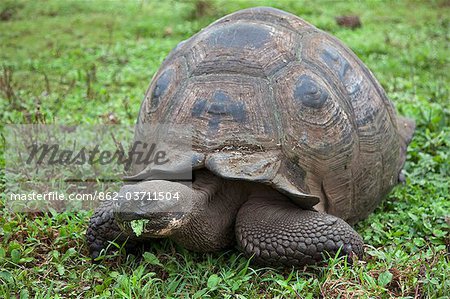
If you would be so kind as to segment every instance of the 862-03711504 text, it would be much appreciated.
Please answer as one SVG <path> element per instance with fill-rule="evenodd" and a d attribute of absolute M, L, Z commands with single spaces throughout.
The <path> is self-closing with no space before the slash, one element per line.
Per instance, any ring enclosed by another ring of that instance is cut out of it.
<path fill-rule="evenodd" d="M 100 192 L 96 191 L 92 193 L 68 193 L 68 194 L 56 191 L 50 191 L 52 192 L 39 193 L 35 192 L 25 193 L 11 193 L 8 198 L 13 201 L 62 201 L 66 200 L 73 201 L 73 200 L 80 201 L 93 201 L 98 200 L 102 201 L 115 200 L 147 200 L 151 201 L 164 200 L 179 200 L 180 196 L 179 192 L 125 192 L 123 195 L 118 192 Z"/>

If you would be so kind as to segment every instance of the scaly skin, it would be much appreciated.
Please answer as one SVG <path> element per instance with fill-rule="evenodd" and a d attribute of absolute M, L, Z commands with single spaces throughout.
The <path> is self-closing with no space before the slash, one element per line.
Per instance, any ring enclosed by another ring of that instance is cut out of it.
<path fill-rule="evenodd" d="M 268 197 L 264 198 L 259 197 L 251 199 L 244 204 L 239 211 L 236 224 L 236 237 L 239 248 L 248 256 L 253 256 L 254 261 L 260 264 L 274 266 L 282 264 L 289 266 L 301 266 L 320 262 L 327 254 L 334 256 L 340 249 L 340 254 L 349 256 L 354 253 L 361 258 L 363 254 L 363 242 L 360 236 L 342 219 L 323 213 L 298 209 L 295 205 L 288 201 L 277 200 L 275 201 Z"/>
<path fill-rule="evenodd" d="M 102 250 L 107 248 L 111 240 L 119 244 L 127 241 L 127 237 L 120 229 L 114 217 L 114 211 L 112 207 L 113 203 L 112 201 L 107 201 L 97 208 L 93 216 L 91 217 L 88 228 L 86 232 L 86 237 L 91 255 L 92 259 L 98 258 Z M 130 249 L 134 248 L 135 242 L 129 239 L 127 243 L 127 248 Z"/>

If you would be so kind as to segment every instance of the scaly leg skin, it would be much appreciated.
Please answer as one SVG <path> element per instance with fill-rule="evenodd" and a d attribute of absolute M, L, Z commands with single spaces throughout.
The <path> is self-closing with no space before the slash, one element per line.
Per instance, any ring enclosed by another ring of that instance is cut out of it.
<path fill-rule="evenodd" d="M 113 202 L 111 201 L 106 202 L 96 209 L 94 215 L 90 218 L 89 226 L 86 232 L 86 237 L 92 259 L 98 258 L 102 250 L 108 247 L 110 240 L 120 244 L 128 240 L 121 231 L 114 218 L 112 206 Z M 132 249 L 136 244 L 132 241 L 128 241 L 127 244 L 127 249 Z"/>
<path fill-rule="evenodd" d="M 300 209 L 280 194 L 260 194 L 252 197 L 240 208 L 237 218 L 235 230 L 238 246 L 248 257 L 253 256 L 253 260 L 258 264 L 275 266 L 282 264 L 289 266 L 300 266 L 320 263 L 324 258 L 323 254 L 329 253 L 332 257 L 340 249 L 340 254 L 349 256 L 354 253 L 362 259 L 363 251 L 363 242 L 360 236 L 343 220 L 328 214 Z M 273 196 L 278 198 L 267 198 Z"/>

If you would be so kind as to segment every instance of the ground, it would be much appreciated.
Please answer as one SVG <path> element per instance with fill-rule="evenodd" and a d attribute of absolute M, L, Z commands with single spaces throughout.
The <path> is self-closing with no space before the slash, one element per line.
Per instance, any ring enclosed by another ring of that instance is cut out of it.
<path fill-rule="evenodd" d="M 406 167 L 406 184 L 397 187 L 370 217 L 355 227 L 367 243 L 365 259 L 350 265 L 341 259 L 331 258 L 324 267 L 311 267 L 303 269 L 281 269 L 259 268 L 251 264 L 235 250 L 214 254 L 198 254 L 187 251 L 168 241 L 158 242 L 150 247 L 141 260 L 118 254 L 104 256 L 98 265 L 91 263 L 84 237 L 91 211 L 72 213 L 13 214 L 5 208 L 4 170 L 5 160 L 1 158 L 2 171 L 0 186 L 2 194 L 0 218 L 0 298 L 130 298 L 179 297 L 206 298 L 210 297 L 241 298 L 275 297 L 326 298 L 446 298 L 450 292 L 450 211 L 449 188 L 450 164 L 449 31 L 450 5 L 448 1 L 363 1 L 353 2 L 313 1 L 217 1 L 194 0 L 180 2 L 136 1 L 7 1 L 0 3 L 0 111 L 1 125 L 22 123 L 75 124 L 83 123 L 96 124 L 112 123 L 133 124 L 147 85 L 163 59 L 173 47 L 219 17 L 241 8 L 262 5 L 272 6 L 286 10 L 335 35 L 351 48 L 374 73 L 401 114 L 414 118 L 417 123 L 417 130 L 408 152 Z M 348 14 L 360 16 L 362 26 L 354 29 L 337 26 L 335 17 Z M 5 151 L 4 139 L 0 143 L 0 153 Z"/>

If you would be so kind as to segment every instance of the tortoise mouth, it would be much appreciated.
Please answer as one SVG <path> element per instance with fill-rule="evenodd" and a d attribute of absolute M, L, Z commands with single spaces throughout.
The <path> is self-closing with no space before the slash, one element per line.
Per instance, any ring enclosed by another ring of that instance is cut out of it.
<path fill-rule="evenodd" d="M 187 215 L 183 212 L 153 212 L 144 214 L 135 212 L 126 212 L 122 213 L 117 213 L 117 218 L 122 229 L 126 231 L 132 235 L 136 235 L 136 237 L 144 237 L 155 238 L 168 236 L 172 234 L 184 224 Z"/>
<path fill-rule="evenodd" d="M 120 221 L 124 222 L 128 222 L 136 220 L 146 220 L 155 223 L 155 225 L 160 222 L 164 222 L 170 219 L 175 219 L 179 220 L 184 218 L 186 216 L 186 212 L 147 212 L 143 213 L 139 211 L 131 211 L 123 212 L 117 211 L 115 217 Z M 160 221 L 154 221 L 156 220 L 162 220 Z"/>

